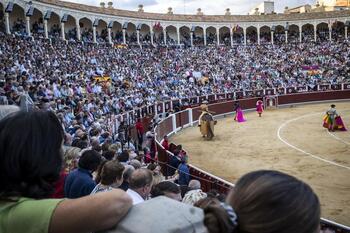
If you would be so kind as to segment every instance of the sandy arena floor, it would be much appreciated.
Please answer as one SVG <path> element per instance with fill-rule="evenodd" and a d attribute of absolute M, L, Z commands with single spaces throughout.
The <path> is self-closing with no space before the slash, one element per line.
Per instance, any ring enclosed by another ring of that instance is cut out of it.
<path fill-rule="evenodd" d="M 234 182 L 242 175 L 250 171 L 261 169 L 272 169 L 282 171 L 297 177 L 311 185 L 320 198 L 322 209 L 322 217 L 350 226 L 350 131 L 329 133 L 322 126 L 322 119 L 330 104 L 326 103 L 291 107 L 264 111 L 262 118 L 258 117 L 256 112 L 245 113 L 247 122 L 237 123 L 230 117 L 219 119 L 215 129 L 216 136 L 213 141 L 206 141 L 201 137 L 198 127 L 187 128 L 172 137 L 171 141 L 177 144 L 182 144 L 189 155 L 190 163 L 230 182 Z M 336 102 L 338 111 L 341 115 L 346 126 L 350 129 L 350 102 Z"/>

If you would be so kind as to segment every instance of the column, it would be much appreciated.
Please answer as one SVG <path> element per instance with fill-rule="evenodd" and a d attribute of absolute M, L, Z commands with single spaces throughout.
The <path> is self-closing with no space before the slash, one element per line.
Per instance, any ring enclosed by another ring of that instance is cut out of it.
<path fill-rule="evenodd" d="M 79 21 L 77 19 L 76 24 L 76 31 L 77 35 L 76 36 L 78 41 L 81 41 L 81 33 Z"/>
<path fill-rule="evenodd" d="M 285 30 L 285 42 L 287 45 L 288 41 L 288 30 Z"/>
<path fill-rule="evenodd" d="M 193 31 L 191 31 L 190 34 L 191 47 L 193 47 Z"/>
<path fill-rule="evenodd" d="M 231 47 L 233 47 L 233 32 L 231 27 L 230 32 L 230 39 Z"/>
<path fill-rule="evenodd" d="M 317 27 L 318 26 L 314 25 L 314 41 L 317 42 Z"/>
<path fill-rule="evenodd" d="M 345 26 L 345 38 L 347 41 L 348 37 L 348 28 L 349 27 Z"/>
<path fill-rule="evenodd" d="M 44 22 L 44 30 L 45 38 L 48 39 L 48 20 L 45 19 Z"/>
<path fill-rule="evenodd" d="M 217 40 L 217 46 L 220 46 L 220 39 L 219 28 L 216 28 Z"/>
<path fill-rule="evenodd" d="M 154 36 L 153 29 L 154 28 L 150 27 L 150 32 L 151 40 L 151 44 L 154 45 Z"/>
<path fill-rule="evenodd" d="M 332 27 L 333 26 L 329 25 L 329 41 L 332 41 Z"/>
<path fill-rule="evenodd" d="M 107 30 L 108 30 L 108 40 L 110 44 L 113 44 L 111 34 L 111 29 L 109 26 Z"/>
<path fill-rule="evenodd" d="M 206 28 L 203 28 L 203 34 L 204 42 L 204 46 L 208 45 L 207 44 L 206 32 Z"/>
<path fill-rule="evenodd" d="M 163 37 L 164 41 L 164 45 L 167 45 L 167 36 L 166 32 L 167 34 L 166 29 L 164 26 L 163 31 L 163 35 L 164 39 Z"/>
<path fill-rule="evenodd" d="M 126 29 L 123 28 L 122 30 L 123 38 L 123 44 L 126 44 Z"/>
<path fill-rule="evenodd" d="M 258 26 L 257 31 L 258 41 L 258 45 L 260 45 L 260 26 Z"/>
<path fill-rule="evenodd" d="M 180 41 L 180 30 L 177 26 L 177 43 L 179 46 L 181 42 Z"/>
<path fill-rule="evenodd" d="M 26 16 L 26 31 L 28 36 L 31 36 L 30 23 L 30 17 L 28 16 Z"/>
<path fill-rule="evenodd" d="M 11 34 L 10 28 L 9 17 L 9 13 L 7 12 L 5 12 L 5 22 L 6 30 L 6 34 Z"/>
<path fill-rule="evenodd" d="M 274 31 L 271 31 L 271 44 L 274 44 Z"/>
<path fill-rule="evenodd" d="M 140 30 L 135 31 L 137 32 L 137 44 L 140 45 Z"/>
<path fill-rule="evenodd" d="M 302 40 L 302 27 L 300 27 L 299 32 L 299 41 L 301 44 Z"/>
<path fill-rule="evenodd" d="M 96 32 L 96 26 L 93 26 L 93 43 L 97 43 Z"/>
<path fill-rule="evenodd" d="M 64 25 L 65 27 L 64 22 L 61 22 L 61 36 L 62 40 L 65 40 L 65 30 Z"/>
<path fill-rule="evenodd" d="M 246 30 L 246 28 L 243 28 L 244 40 L 244 45 L 247 45 Z"/>

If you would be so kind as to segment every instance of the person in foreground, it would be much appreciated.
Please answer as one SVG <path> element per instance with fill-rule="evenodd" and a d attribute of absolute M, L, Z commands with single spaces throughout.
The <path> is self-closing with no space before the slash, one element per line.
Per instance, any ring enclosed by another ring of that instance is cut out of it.
<path fill-rule="evenodd" d="M 309 185 L 289 175 L 277 171 L 261 170 L 249 173 L 241 177 L 233 189 L 229 194 L 225 203 L 212 201 L 209 205 L 202 201 L 203 205 L 196 205 L 204 209 L 204 223 L 210 233 L 294 233 L 317 233 L 320 229 L 320 204 L 318 198 Z"/>
<path fill-rule="evenodd" d="M 64 233 L 89 233 L 109 228 L 117 224 L 127 212 L 131 206 L 131 200 L 125 192 L 119 190 L 115 190 L 72 200 L 68 199 L 48 199 L 54 190 L 54 184 L 58 180 L 63 162 L 62 153 L 62 147 L 64 132 L 58 119 L 52 112 L 34 111 L 32 112 L 18 112 L 0 121 L 0 233 L 7 233 Z"/>

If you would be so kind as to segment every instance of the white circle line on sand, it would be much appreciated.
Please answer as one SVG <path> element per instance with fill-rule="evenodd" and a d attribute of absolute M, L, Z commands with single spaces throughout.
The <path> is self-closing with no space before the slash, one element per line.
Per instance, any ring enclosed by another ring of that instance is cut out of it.
<path fill-rule="evenodd" d="M 326 130 L 329 135 L 333 137 L 337 140 L 343 142 L 345 144 L 350 145 L 350 143 L 346 141 L 332 133 L 327 130 Z"/>
<path fill-rule="evenodd" d="M 350 167 L 345 166 L 334 162 L 323 158 L 308 152 L 297 147 L 291 144 L 287 141 L 281 137 L 281 130 L 288 124 L 295 121 L 311 116 L 320 114 L 322 113 L 311 113 L 313 114 L 308 114 L 293 118 L 285 122 L 280 125 L 277 131 L 277 135 L 278 139 L 288 146 L 302 153 L 311 157 L 332 165 L 344 168 L 350 170 Z"/>

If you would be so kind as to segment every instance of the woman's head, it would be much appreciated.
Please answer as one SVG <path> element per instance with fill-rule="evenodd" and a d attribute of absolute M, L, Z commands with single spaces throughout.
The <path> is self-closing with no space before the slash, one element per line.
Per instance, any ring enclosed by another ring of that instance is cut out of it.
<path fill-rule="evenodd" d="M 320 204 L 318 198 L 309 185 L 289 175 L 276 171 L 261 170 L 249 173 L 241 177 L 227 198 L 227 203 L 233 207 L 238 217 L 238 232 L 261 233 L 296 233 L 316 233 L 319 227 L 320 213 Z"/>
<path fill-rule="evenodd" d="M 53 190 L 53 184 L 58 180 L 63 160 L 62 155 L 62 145 L 64 137 L 64 133 L 61 125 L 54 113 L 46 111 L 35 111 L 31 112 L 18 112 L 0 121 L 0 198 L 17 197 L 44 198 L 49 196 Z"/>

